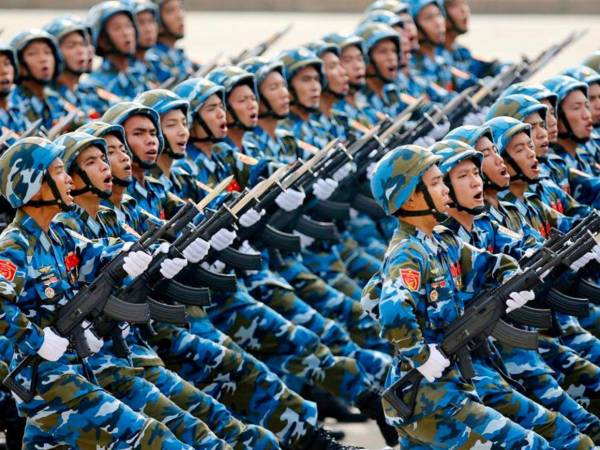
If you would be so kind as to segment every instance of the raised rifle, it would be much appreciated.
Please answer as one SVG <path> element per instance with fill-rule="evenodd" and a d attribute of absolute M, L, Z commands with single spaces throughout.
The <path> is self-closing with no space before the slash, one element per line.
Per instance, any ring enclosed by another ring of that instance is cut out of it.
<path fill-rule="evenodd" d="M 247 48 L 243 50 L 237 55 L 231 58 L 230 61 L 231 64 L 236 65 L 248 58 L 254 57 L 261 56 L 273 45 L 289 32 L 292 28 L 294 24 L 290 24 L 283 29 L 274 33 L 265 40 L 252 48 Z"/>

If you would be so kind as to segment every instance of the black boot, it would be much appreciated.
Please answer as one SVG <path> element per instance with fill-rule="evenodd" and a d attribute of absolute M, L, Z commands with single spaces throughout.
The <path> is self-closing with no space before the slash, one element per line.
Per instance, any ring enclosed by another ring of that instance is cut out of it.
<path fill-rule="evenodd" d="M 287 450 L 310 450 L 366 450 L 362 447 L 358 447 L 337 442 L 328 432 L 321 428 L 314 428 L 309 426 L 306 435 L 302 437 L 300 442 L 293 447 L 285 446 L 285 445 L 281 447 Z"/>
<path fill-rule="evenodd" d="M 326 418 L 332 418 L 341 423 L 358 423 L 365 422 L 369 419 L 365 415 L 351 411 L 350 408 L 336 397 L 320 388 L 307 386 L 302 392 L 303 397 L 316 403 L 318 410 L 318 418 L 321 422 Z"/>
<path fill-rule="evenodd" d="M 388 446 L 393 446 L 397 445 L 399 440 L 397 432 L 395 428 L 387 424 L 384 413 L 381 398 L 379 394 L 375 392 L 368 392 L 361 395 L 355 404 L 361 411 L 364 414 L 368 417 L 376 421 L 378 427 L 385 441 Z"/>

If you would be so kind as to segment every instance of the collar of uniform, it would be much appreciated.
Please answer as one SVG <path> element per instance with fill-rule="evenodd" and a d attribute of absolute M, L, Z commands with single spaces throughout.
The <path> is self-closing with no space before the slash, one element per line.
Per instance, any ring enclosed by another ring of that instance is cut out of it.
<path fill-rule="evenodd" d="M 133 177 L 133 179 L 131 183 L 128 187 L 128 191 L 129 190 L 137 192 L 140 196 L 145 197 L 148 195 L 148 190 L 144 187 L 138 182 L 137 178 Z M 147 181 L 145 176 L 145 181 Z"/>
<path fill-rule="evenodd" d="M 440 244 L 434 236 L 430 237 L 420 230 L 411 224 L 401 221 L 399 221 L 399 225 L 395 233 L 395 237 L 402 239 L 403 238 L 413 237 L 420 241 L 431 254 L 437 254 L 438 248 Z"/>
<path fill-rule="evenodd" d="M 23 230 L 35 237 L 39 238 L 44 232 L 34 219 L 22 210 L 20 208 L 16 213 L 14 220 L 14 222 L 20 226 Z"/>

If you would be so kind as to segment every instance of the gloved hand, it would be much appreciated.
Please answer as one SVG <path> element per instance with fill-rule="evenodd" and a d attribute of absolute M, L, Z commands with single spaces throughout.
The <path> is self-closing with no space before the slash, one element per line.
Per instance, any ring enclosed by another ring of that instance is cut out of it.
<path fill-rule="evenodd" d="M 88 321 L 84 321 L 82 325 L 84 329 L 84 335 L 88 346 L 92 352 L 94 354 L 98 353 L 101 349 L 105 342 L 95 334 L 91 329 L 91 325 Z"/>
<path fill-rule="evenodd" d="M 292 189 L 287 189 L 287 190 L 279 194 L 275 200 L 276 204 L 282 209 L 287 212 L 290 212 L 295 210 L 301 206 L 303 202 L 305 197 L 305 193 L 303 192 Z"/>
<path fill-rule="evenodd" d="M 255 255 L 260 254 L 260 252 L 253 248 L 247 240 L 244 240 L 240 246 L 239 249 L 240 252 L 246 254 L 251 255 Z"/>
<path fill-rule="evenodd" d="M 266 213 L 266 211 L 262 210 L 259 211 L 253 208 L 251 208 L 239 217 L 239 221 L 240 225 L 247 228 L 252 226 L 256 224 Z"/>
<path fill-rule="evenodd" d="M 463 120 L 463 125 L 467 125 L 478 126 L 482 125 L 485 121 L 486 117 L 481 111 L 477 112 L 471 112 L 465 115 L 464 119 Z"/>
<path fill-rule="evenodd" d="M 203 262 L 200 266 L 207 270 L 216 273 L 221 273 L 225 270 L 226 266 L 226 264 L 219 260 L 215 260 L 211 265 L 207 262 Z"/>
<path fill-rule="evenodd" d="M 600 245 L 595 245 L 592 249 L 570 265 L 571 270 L 575 272 L 579 271 L 583 267 L 593 260 L 600 262 Z"/>
<path fill-rule="evenodd" d="M 124 327 L 121 327 L 121 334 L 124 340 L 125 339 L 129 336 L 129 335 L 131 331 L 131 327 L 129 323 L 125 323 Z"/>
<path fill-rule="evenodd" d="M 219 230 L 211 237 L 210 242 L 211 247 L 216 251 L 220 251 L 230 246 L 234 241 L 237 235 L 234 231 L 228 230 L 224 228 Z"/>
<path fill-rule="evenodd" d="M 123 269 L 130 277 L 134 278 L 140 275 L 145 271 L 152 260 L 152 256 L 147 253 L 143 251 L 137 251 L 129 253 L 124 259 Z"/>
<path fill-rule="evenodd" d="M 206 257 L 210 248 L 210 243 L 201 238 L 196 238 L 193 242 L 186 247 L 182 252 L 183 256 L 191 263 L 197 263 Z"/>
<path fill-rule="evenodd" d="M 318 179 L 313 186 L 313 192 L 316 197 L 320 200 L 327 200 L 334 192 L 338 186 L 338 182 L 330 178 L 324 179 Z"/>
<path fill-rule="evenodd" d="M 429 136 L 424 136 L 417 138 L 412 144 L 427 148 L 436 143 L 435 139 L 434 139 Z"/>
<path fill-rule="evenodd" d="M 506 302 L 506 313 L 509 313 L 525 305 L 529 301 L 535 298 L 534 292 L 530 290 L 525 291 L 513 292 L 509 294 L 509 298 Z"/>
<path fill-rule="evenodd" d="M 450 365 L 450 361 L 439 351 L 436 344 L 428 344 L 430 354 L 426 362 L 417 368 L 417 369 L 428 382 L 432 382 L 436 379 L 441 377 L 445 369 Z"/>
<path fill-rule="evenodd" d="M 55 362 L 63 356 L 69 345 L 69 341 L 55 333 L 50 327 L 45 327 L 43 330 L 44 338 L 43 343 L 37 353 L 40 356 L 45 360 Z"/>
<path fill-rule="evenodd" d="M 348 176 L 349 174 L 355 170 L 355 167 L 353 163 L 349 162 L 348 162 L 334 173 L 332 177 L 334 181 L 338 182 L 342 180 Z"/>
<path fill-rule="evenodd" d="M 537 249 L 532 248 L 528 248 L 524 253 L 522 256 L 524 258 L 530 258 L 536 253 Z"/>
<path fill-rule="evenodd" d="M 301 248 L 305 249 L 311 245 L 315 242 L 315 239 L 299 232 L 295 230 L 292 233 L 300 238 Z"/>
<path fill-rule="evenodd" d="M 448 120 L 444 120 L 446 121 L 436 124 L 434 127 L 427 135 L 435 141 L 437 141 L 441 139 L 449 132 L 450 128 L 450 123 Z"/>
<path fill-rule="evenodd" d="M 167 258 L 161 263 L 160 270 L 161 275 L 167 279 L 172 279 L 188 264 L 188 260 L 184 258 Z"/>
<path fill-rule="evenodd" d="M 367 166 L 366 173 L 366 179 L 370 181 L 375 171 L 375 170 L 377 163 L 373 162 Z"/>

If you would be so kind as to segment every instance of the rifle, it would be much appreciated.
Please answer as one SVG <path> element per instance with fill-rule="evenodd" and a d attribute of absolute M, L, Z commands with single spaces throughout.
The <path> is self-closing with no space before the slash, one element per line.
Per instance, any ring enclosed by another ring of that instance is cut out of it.
<path fill-rule="evenodd" d="M 20 139 L 27 137 L 33 136 L 37 135 L 40 130 L 42 123 L 42 119 L 38 119 L 32 123 L 21 135 L 17 135 L 16 133 L 12 132 L 8 132 L 4 133 L 2 137 L 0 137 L 0 150 L 4 150 L 4 147 L 8 147 L 7 143 L 10 138 L 13 137 Z"/>
<path fill-rule="evenodd" d="M 264 41 L 258 44 L 252 48 L 247 48 L 241 51 L 238 55 L 231 58 L 230 61 L 231 64 L 236 65 L 242 61 L 249 58 L 254 57 L 262 56 L 270 47 L 278 41 L 290 31 L 294 24 L 290 24 L 283 29 L 274 33 Z"/>
<path fill-rule="evenodd" d="M 512 346 L 530 349 L 537 349 L 537 333 L 518 329 L 513 327 L 502 320 L 506 307 L 505 303 L 510 293 L 532 289 L 542 283 L 542 276 L 561 264 L 569 265 L 589 251 L 598 241 L 598 235 L 588 234 L 577 240 L 576 244 L 558 253 L 545 249 L 541 252 L 538 260 L 500 286 L 478 295 L 470 301 L 463 315 L 456 319 L 447 329 L 440 345 L 440 350 L 449 359 L 455 359 L 463 376 L 467 379 L 472 379 L 475 375 L 469 352 L 491 335 L 500 341 Z M 405 376 L 391 385 L 383 394 L 383 398 L 405 419 L 412 415 L 420 383 L 423 377 L 417 369 L 411 369 Z"/>
<path fill-rule="evenodd" d="M 122 252 L 103 268 L 98 277 L 90 284 L 80 289 L 72 299 L 58 310 L 56 319 L 52 325 L 53 330 L 59 335 L 69 339 L 71 345 L 81 359 L 91 354 L 84 335 L 83 321 L 88 320 L 92 323 L 97 316 L 106 315 L 113 320 L 126 321 L 130 323 L 143 323 L 151 320 L 147 304 L 132 304 L 128 302 L 123 302 L 111 294 L 114 288 L 122 283 L 124 279 L 128 276 L 122 267 L 125 256 L 130 252 Z M 37 383 L 38 367 L 44 359 L 35 353 L 26 357 L 3 381 L 4 385 L 26 402 L 30 401 L 34 396 Z M 155 226 L 151 225 L 146 233 L 141 236 L 139 241 L 132 245 L 129 251 L 145 251 L 162 236 L 168 227 L 174 225 L 170 223 L 156 232 Z M 26 388 L 19 383 L 16 378 L 26 367 L 31 367 L 32 372 L 30 388 Z"/>
<path fill-rule="evenodd" d="M 49 140 L 53 140 L 59 136 L 62 132 L 74 122 L 80 112 L 79 110 L 73 110 L 59 120 L 47 133 L 47 137 Z"/>

